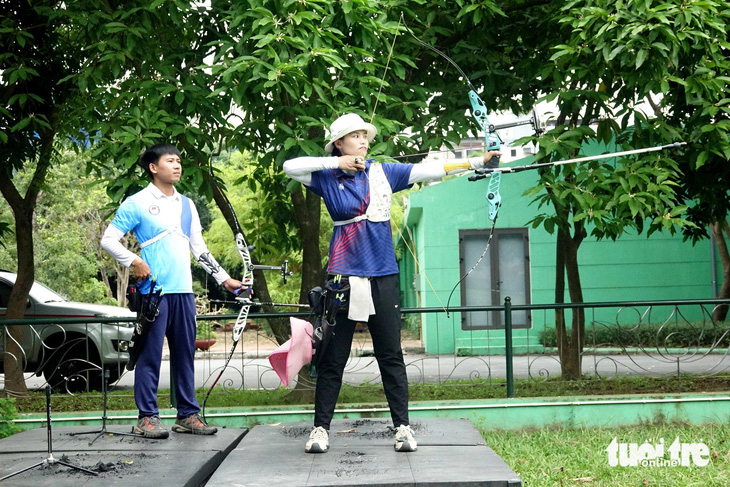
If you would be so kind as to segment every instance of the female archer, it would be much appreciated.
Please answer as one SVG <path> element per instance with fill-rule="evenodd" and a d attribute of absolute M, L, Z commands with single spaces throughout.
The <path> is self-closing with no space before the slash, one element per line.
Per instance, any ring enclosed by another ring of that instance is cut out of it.
<path fill-rule="evenodd" d="M 315 397 L 314 427 L 304 449 L 309 453 L 322 453 L 329 449 L 328 432 L 341 386 L 345 366 L 349 356 L 356 322 L 366 322 L 373 341 L 374 352 L 382 377 L 384 390 L 395 429 L 395 450 L 401 452 L 416 451 L 417 445 L 408 415 L 408 381 L 401 346 L 401 328 L 398 271 L 390 226 L 391 194 L 411 187 L 414 183 L 440 179 L 444 176 L 482 167 L 493 157 L 501 155 L 495 150 L 461 163 L 432 162 L 421 164 L 378 163 L 366 158 L 369 145 L 377 134 L 376 126 L 365 122 L 358 114 L 350 113 L 337 118 L 331 125 L 329 140 L 323 149 L 330 157 L 300 157 L 284 162 L 284 172 L 322 198 L 335 224 L 329 251 L 328 276 L 340 275 L 349 278 L 350 292 L 347 309 L 338 316 L 336 330 L 318 363 Z"/>

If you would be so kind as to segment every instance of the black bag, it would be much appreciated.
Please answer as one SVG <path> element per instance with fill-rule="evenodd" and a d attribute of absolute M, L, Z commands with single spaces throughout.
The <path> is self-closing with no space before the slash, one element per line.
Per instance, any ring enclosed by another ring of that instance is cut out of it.
<path fill-rule="evenodd" d="M 142 307 L 143 296 L 140 292 L 136 284 L 131 284 L 127 286 L 127 291 L 126 295 L 128 303 L 128 307 L 130 311 L 137 312 L 141 311 Z"/>
<path fill-rule="evenodd" d="M 324 301 L 325 297 L 324 290 L 319 285 L 308 292 L 308 299 L 311 310 L 313 315 L 320 316 L 324 314 Z"/>
<path fill-rule="evenodd" d="M 129 344 L 129 353 L 130 359 L 125 368 L 130 371 L 134 370 L 138 359 L 152 324 L 159 313 L 159 307 L 162 296 L 162 287 L 156 288 L 156 280 L 154 277 L 151 282 L 150 291 L 148 294 L 142 294 L 138 288 L 130 294 L 137 296 L 133 299 L 138 300 L 137 318 L 132 338 Z M 130 310 L 132 301 L 130 299 Z"/>
<path fill-rule="evenodd" d="M 309 377 L 316 378 L 318 365 L 328 346 L 330 340 L 335 331 L 337 313 L 346 306 L 350 291 L 349 281 L 346 276 L 336 275 L 326 281 L 324 290 L 319 286 L 309 292 L 309 302 L 315 316 L 312 340 L 313 351 Z"/>

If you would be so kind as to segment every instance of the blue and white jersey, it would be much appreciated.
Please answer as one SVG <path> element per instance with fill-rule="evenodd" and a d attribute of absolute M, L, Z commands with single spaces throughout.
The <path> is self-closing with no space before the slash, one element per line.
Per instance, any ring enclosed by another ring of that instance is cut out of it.
<path fill-rule="evenodd" d="M 192 293 L 191 258 L 191 248 L 189 238 L 180 227 L 183 201 L 189 205 L 193 227 L 200 227 L 199 218 L 194 205 L 190 199 L 184 198 L 176 191 L 168 198 L 158 188 L 151 184 L 144 189 L 125 200 L 120 206 L 111 224 L 123 233 L 133 231 L 140 244 L 150 240 L 171 228 L 174 229 L 169 234 L 142 248 L 141 257 L 150 267 L 152 276 L 157 278 L 157 286 L 162 286 L 163 293 Z M 149 285 L 149 280 L 142 287 L 141 291 L 147 294 Z"/>
<path fill-rule="evenodd" d="M 367 277 L 385 276 L 398 273 L 393 244 L 390 221 L 374 222 L 365 219 L 346 224 L 335 226 L 330 244 L 328 272 L 332 274 L 338 274 Z M 315 193 L 322 197 L 330 215 L 335 222 L 346 221 L 365 214 L 370 204 L 370 181 L 365 172 L 359 171 L 353 175 L 349 175 L 339 169 L 326 169 L 312 173 L 309 188 Z M 383 163 L 382 168 L 393 193 L 409 188 L 409 178 L 413 166 L 409 164 Z M 371 160 L 366 162 L 366 172 L 370 172 Z"/>

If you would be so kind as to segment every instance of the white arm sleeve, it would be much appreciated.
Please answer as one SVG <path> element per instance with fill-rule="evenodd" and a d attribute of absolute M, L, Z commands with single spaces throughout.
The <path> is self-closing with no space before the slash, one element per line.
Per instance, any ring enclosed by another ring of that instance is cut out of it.
<path fill-rule="evenodd" d="M 306 156 L 285 161 L 283 166 L 284 172 L 291 178 L 308 186 L 311 184 L 311 173 L 316 171 L 328 169 L 337 169 L 339 166 L 339 160 L 337 156 L 329 157 L 314 157 Z"/>
<path fill-rule="evenodd" d="M 120 241 L 124 234 L 123 232 L 113 225 L 109 223 L 102 237 L 100 244 L 102 248 L 121 264 L 127 267 L 129 267 L 137 256 L 122 245 Z"/>
<path fill-rule="evenodd" d="M 419 182 L 434 180 L 443 178 L 447 174 L 445 168 L 444 169 L 445 164 L 453 163 L 453 161 L 447 161 L 443 162 L 437 161 L 419 164 L 415 164 L 411 172 L 409 179 L 409 184 L 413 184 Z M 483 167 L 483 158 L 479 156 L 470 158 L 468 160 L 472 169 Z M 456 174 L 469 170 L 464 168 L 450 171 L 449 174 Z"/>
<path fill-rule="evenodd" d="M 202 237 L 202 229 L 198 213 L 195 205 L 190 202 L 190 207 L 192 216 L 189 241 L 190 245 L 190 249 L 194 258 L 206 272 L 212 276 L 216 281 L 220 285 L 230 278 L 229 274 L 223 269 L 210 252 Z"/>

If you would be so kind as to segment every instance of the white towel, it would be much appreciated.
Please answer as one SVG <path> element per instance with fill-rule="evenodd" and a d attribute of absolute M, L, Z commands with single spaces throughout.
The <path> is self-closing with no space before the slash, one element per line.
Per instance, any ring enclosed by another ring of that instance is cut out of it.
<path fill-rule="evenodd" d="M 350 301 L 349 306 L 348 319 L 360 322 L 367 322 L 370 315 L 375 314 L 374 305 L 371 292 L 370 280 L 366 277 L 349 276 L 350 294 Z"/>

